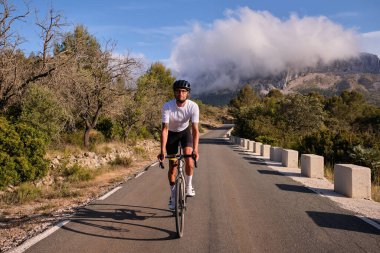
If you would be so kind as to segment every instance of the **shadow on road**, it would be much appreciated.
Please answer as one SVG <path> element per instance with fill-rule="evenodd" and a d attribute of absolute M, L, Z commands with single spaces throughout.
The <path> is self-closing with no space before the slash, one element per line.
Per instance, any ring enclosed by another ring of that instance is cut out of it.
<path fill-rule="evenodd" d="M 371 234 L 380 235 L 380 231 L 374 227 L 366 223 L 358 217 L 351 215 L 331 213 L 324 212 L 310 211 L 306 211 L 310 218 L 320 227 L 337 229 L 365 233 Z"/>
<path fill-rule="evenodd" d="M 174 220 L 173 213 L 168 210 L 150 207 L 127 205 L 99 204 L 96 203 L 84 208 L 80 208 L 70 219 L 71 222 L 61 228 L 62 229 L 73 232 L 86 235 L 105 238 L 125 240 L 148 241 L 156 241 L 177 239 L 177 233 L 174 231 L 150 225 L 146 225 L 146 220 L 160 218 L 162 219 L 169 218 Z M 144 238 L 144 235 L 151 234 L 143 231 L 146 230 L 154 230 L 168 235 L 167 236 L 154 238 Z"/>
<path fill-rule="evenodd" d="M 260 174 L 271 175 L 283 176 L 280 172 L 276 171 L 268 170 L 257 170 Z"/>
<path fill-rule="evenodd" d="M 224 139 L 212 138 L 200 138 L 199 141 L 200 144 L 205 144 L 222 145 L 229 145 L 228 141 Z"/>
<path fill-rule="evenodd" d="M 282 190 L 287 191 L 297 192 L 304 193 L 309 193 L 316 194 L 315 192 L 303 186 L 296 185 L 284 184 L 276 184 L 277 187 Z"/>

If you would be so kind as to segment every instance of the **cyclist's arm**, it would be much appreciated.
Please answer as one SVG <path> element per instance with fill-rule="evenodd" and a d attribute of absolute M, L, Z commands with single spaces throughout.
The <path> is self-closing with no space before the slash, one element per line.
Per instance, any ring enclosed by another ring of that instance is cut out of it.
<path fill-rule="evenodd" d="M 192 127 L 193 143 L 193 151 L 196 156 L 196 160 L 200 159 L 199 158 L 198 145 L 199 147 L 199 130 L 198 123 L 192 123 Z"/>
<path fill-rule="evenodd" d="M 168 125 L 170 124 L 166 123 L 162 123 L 161 140 L 161 154 L 165 156 L 166 150 L 166 146 L 168 138 Z"/>

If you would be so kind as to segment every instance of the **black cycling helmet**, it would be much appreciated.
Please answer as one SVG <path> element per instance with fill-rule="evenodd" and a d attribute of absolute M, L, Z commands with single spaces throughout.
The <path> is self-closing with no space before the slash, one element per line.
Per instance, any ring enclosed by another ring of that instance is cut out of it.
<path fill-rule="evenodd" d="M 191 90 L 190 85 L 190 83 L 188 81 L 184 80 L 176 80 L 173 84 L 173 90 L 179 89 L 183 88 L 181 89 L 187 89 L 185 90 L 189 91 Z"/>

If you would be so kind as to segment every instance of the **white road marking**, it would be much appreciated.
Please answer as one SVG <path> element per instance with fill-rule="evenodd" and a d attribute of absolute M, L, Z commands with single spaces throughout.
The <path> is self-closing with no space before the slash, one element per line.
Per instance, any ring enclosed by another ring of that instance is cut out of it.
<path fill-rule="evenodd" d="M 145 171 L 144 171 L 142 172 L 140 172 L 137 176 L 136 174 L 135 178 L 141 177 L 140 176 L 145 173 Z"/>
<path fill-rule="evenodd" d="M 151 165 L 152 166 L 154 166 L 158 164 L 160 162 L 156 162 Z"/>
<path fill-rule="evenodd" d="M 63 221 L 53 227 L 34 237 L 28 240 L 19 246 L 12 250 L 8 251 L 8 253 L 19 253 L 23 252 L 38 242 L 42 240 L 50 235 L 56 231 L 60 228 L 70 222 L 68 221 L 70 220 L 66 220 L 64 221 Z"/>
<path fill-rule="evenodd" d="M 119 186 L 115 188 L 109 192 L 97 199 L 99 200 L 103 200 L 105 199 L 117 191 L 123 187 L 121 186 Z"/>

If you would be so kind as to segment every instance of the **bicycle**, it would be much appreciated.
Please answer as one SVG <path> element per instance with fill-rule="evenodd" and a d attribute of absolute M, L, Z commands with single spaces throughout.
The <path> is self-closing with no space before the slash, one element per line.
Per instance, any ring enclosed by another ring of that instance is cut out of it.
<path fill-rule="evenodd" d="M 175 217 L 177 234 L 179 238 L 183 237 L 184 229 L 184 222 L 186 207 L 186 194 L 185 190 L 186 184 L 185 175 L 184 177 L 183 169 L 185 162 L 184 158 L 191 157 L 193 158 L 195 167 L 197 167 L 197 162 L 194 155 L 188 155 L 182 154 L 182 150 L 180 147 L 180 153 L 176 155 L 171 155 L 165 156 L 165 158 L 176 160 L 178 161 L 178 172 L 175 181 L 175 208 L 174 213 L 175 211 Z M 164 165 L 161 161 L 159 164 L 162 169 L 164 169 Z"/>

